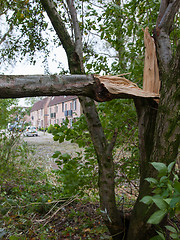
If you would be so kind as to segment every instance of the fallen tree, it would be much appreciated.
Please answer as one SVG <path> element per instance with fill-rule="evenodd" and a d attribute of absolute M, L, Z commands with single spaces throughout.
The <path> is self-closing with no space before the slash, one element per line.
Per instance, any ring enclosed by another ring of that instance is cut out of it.
<path fill-rule="evenodd" d="M 119 76 L 114 76 L 80 75 L 63 75 L 65 76 L 57 75 L 23 75 L 19 76 L 11 75 L 0 75 L 0 98 L 18 98 L 23 97 L 46 96 L 71 95 L 84 96 L 90 97 L 97 101 L 108 101 L 117 98 L 134 98 L 138 97 L 147 98 L 159 98 L 159 94 L 147 91 L 144 91 L 137 86 L 137 85 L 123 77 Z"/>

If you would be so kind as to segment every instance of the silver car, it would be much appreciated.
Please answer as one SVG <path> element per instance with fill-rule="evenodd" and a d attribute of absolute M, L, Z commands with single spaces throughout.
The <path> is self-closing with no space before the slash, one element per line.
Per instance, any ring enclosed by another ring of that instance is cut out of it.
<path fill-rule="evenodd" d="M 37 128 L 33 126 L 28 126 L 25 130 L 24 132 L 24 136 L 38 136 Z"/>

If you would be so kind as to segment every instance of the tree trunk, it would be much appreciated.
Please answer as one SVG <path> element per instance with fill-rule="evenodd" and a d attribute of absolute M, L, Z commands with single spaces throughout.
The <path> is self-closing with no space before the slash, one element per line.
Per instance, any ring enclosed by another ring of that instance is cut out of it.
<path fill-rule="evenodd" d="M 156 234 L 154 225 L 147 224 L 148 219 L 156 209 L 154 205 L 149 209 L 148 206 L 140 202 L 139 202 L 145 195 L 152 195 L 152 190 L 149 186 L 149 183 L 144 179 L 147 177 L 155 178 L 157 174 L 149 163 L 154 162 L 161 162 L 167 164 L 176 160 L 178 154 L 178 150 L 180 142 L 180 129 L 178 124 L 180 120 L 179 109 L 180 100 L 179 96 L 180 88 L 180 43 L 177 47 L 177 53 L 173 57 L 169 37 L 171 25 L 173 21 L 174 17 L 180 6 L 180 1 L 175 0 L 173 1 L 162 1 L 161 5 L 155 33 L 155 38 L 157 49 L 159 64 L 161 85 L 160 100 L 158 108 L 156 102 L 145 100 L 139 102 L 139 99 L 135 100 L 136 107 L 138 115 L 139 127 L 140 162 L 141 174 L 139 195 L 133 210 L 133 214 L 131 218 L 128 234 L 128 240 L 148 240 Z M 166 222 L 166 218 L 164 218 L 159 227 L 163 227 Z"/>
<path fill-rule="evenodd" d="M 94 101 L 92 99 L 85 97 L 79 97 L 80 102 L 87 121 L 88 126 L 97 156 L 99 169 L 99 178 L 100 204 L 103 218 L 111 234 L 114 235 L 113 239 L 120 239 L 124 237 L 124 231 L 123 221 L 118 213 L 115 200 L 114 183 L 114 167 L 112 155 L 112 151 L 115 143 L 114 139 L 109 145 L 107 141 L 98 115 Z M 75 43 L 71 40 L 69 34 L 65 31 L 61 29 L 66 27 L 62 27 L 63 23 L 52 1 L 50 0 L 40 0 L 45 9 L 53 25 L 56 32 L 60 39 L 67 54 L 68 59 L 69 67 L 71 74 L 84 74 L 82 54 L 82 48 L 81 33 L 79 28 L 79 24 L 77 20 L 76 12 L 74 6 L 73 1 L 67 0 L 68 7 L 70 12 L 73 24 L 75 37 Z M 58 29 L 57 22 L 57 17 L 60 22 Z M 66 37 L 69 41 L 69 45 L 66 44 Z"/>

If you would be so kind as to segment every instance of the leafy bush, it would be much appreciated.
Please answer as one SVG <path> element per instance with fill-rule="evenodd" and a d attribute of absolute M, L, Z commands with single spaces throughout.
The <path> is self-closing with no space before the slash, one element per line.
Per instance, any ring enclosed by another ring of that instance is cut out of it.
<path fill-rule="evenodd" d="M 55 158 L 59 168 L 56 172 L 57 177 L 62 185 L 63 194 L 73 195 L 81 190 L 81 194 L 83 194 L 82 190 L 93 189 L 97 189 L 97 181 L 98 171 L 96 155 L 88 129 L 84 114 L 73 123 L 73 128 L 68 128 L 68 118 L 61 127 L 56 123 L 53 128 L 51 127 L 55 142 L 58 141 L 61 143 L 64 141 L 69 141 L 72 143 L 76 143 L 82 149 L 76 153 L 76 156 L 71 156 L 68 154 L 62 154 L 61 152 L 57 152 L 52 156 Z M 98 109 L 103 127 L 109 141 L 112 139 L 115 129 L 118 129 L 118 135 L 114 152 L 116 175 L 115 181 L 117 186 L 122 185 L 123 181 L 130 185 L 132 181 L 139 178 L 139 168 L 137 140 L 137 134 L 136 115 L 135 110 L 131 101 L 121 101 L 115 100 L 107 103 L 102 103 L 98 105 Z M 121 111 L 122 118 L 119 120 L 119 111 Z M 132 118 L 128 118 L 130 114 Z M 128 114 L 125 113 L 127 110 Z M 123 155 L 122 153 L 123 148 Z"/>
<path fill-rule="evenodd" d="M 54 127 L 51 123 L 47 130 L 48 133 L 52 133 L 54 129 Z"/>
<path fill-rule="evenodd" d="M 146 178 L 146 181 L 148 181 L 153 190 L 154 195 L 152 196 L 146 196 L 141 199 L 141 201 L 145 204 L 150 205 L 154 204 L 160 209 L 153 213 L 153 214 L 146 223 L 152 224 L 156 224 L 157 226 L 168 213 L 170 218 L 176 218 L 176 212 L 177 214 L 180 210 L 180 184 L 178 175 L 173 171 L 172 170 L 175 164 L 175 162 L 170 163 L 167 167 L 164 163 L 154 162 L 150 164 L 158 171 L 158 178 Z M 175 223 L 173 223 L 173 226 L 166 226 L 166 229 L 170 231 L 170 235 L 172 239 L 174 239 L 178 240 L 180 232 L 177 227 Z M 157 236 L 152 239 L 162 239 L 166 240 L 162 232 L 156 231 L 158 232 L 158 236 Z"/>
<path fill-rule="evenodd" d="M 60 143 L 64 141 L 71 141 L 71 143 L 77 143 L 80 148 L 84 147 L 73 155 L 76 155 L 71 157 L 68 153 L 64 154 L 58 151 L 54 153 L 53 158 L 55 158 L 59 169 L 54 171 L 56 174 L 59 183 L 61 182 L 63 195 L 70 196 L 79 193 L 83 194 L 84 190 L 91 189 L 96 189 L 97 181 L 97 163 L 93 146 L 90 140 L 89 134 L 86 130 L 86 122 L 83 115 L 82 115 L 77 122 L 73 124 L 73 128 L 72 129 L 68 127 L 68 120 L 65 121 L 63 125 L 60 126 L 56 124 L 54 126 L 53 133 L 55 141 L 59 141 Z M 82 138 L 80 137 L 82 133 Z"/>
<path fill-rule="evenodd" d="M 14 132 L 11 132 L 7 131 L 9 132 L 4 132 L 0 133 L 0 165 L 2 170 L 2 167 L 6 168 L 10 167 L 11 164 L 15 164 L 15 159 L 16 159 L 21 156 L 21 155 L 24 150 L 24 143 L 23 145 L 19 145 L 20 139 L 20 135 L 21 135 L 18 131 Z"/>

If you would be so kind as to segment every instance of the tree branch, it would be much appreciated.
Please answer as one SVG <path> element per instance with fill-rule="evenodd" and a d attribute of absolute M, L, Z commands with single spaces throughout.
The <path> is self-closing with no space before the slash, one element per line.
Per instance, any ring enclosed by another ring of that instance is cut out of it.
<path fill-rule="evenodd" d="M 166 10 L 167 9 L 169 0 L 161 0 L 160 8 L 156 23 L 156 26 L 158 26 L 162 18 L 163 17 Z"/>
<path fill-rule="evenodd" d="M 74 30 L 75 34 L 75 51 L 79 56 L 81 68 L 81 69 L 84 73 L 83 60 L 83 52 L 82 37 L 81 32 L 79 26 L 79 24 L 76 11 L 73 1 L 74 0 L 66 0 L 70 13 L 73 23 Z"/>
<path fill-rule="evenodd" d="M 67 54 L 69 66 L 73 65 L 74 59 L 72 59 L 73 53 L 74 55 L 75 45 L 70 36 L 67 30 L 65 25 L 60 16 L 53 1 L 54 0 L 40 0 L 55 30 Z"/>
<path fill-rule="evenodd" d="M 160 21 L 160 18 L 158 21 L 158 28 L 160 29 L 164 29 L 164 30 L 167 34 L 171 34 L 170 33 L 174 19 L 175 15 L 178 11 L 180 7 L 180 2 L 179 0 L 175 0 L 172 2 L 170 2 L 165 11 Z M 164 12 L 164 9 L 163 10 Z M 161 11 L 160 12 L 161 14 Z"/>
<path fill-rule="evenodd" d="M 136 86 L 127 79 L 125 83 L 120 77 L 116 77 L 114 83 L 110 77 L 110 79 L 98 76 L 88 75 L 38 75 L 0 75 L 0 98 L 17 98 L 24 97 L 47 96 L 72 95 L 89 97 L 97 101 L 108 101 L 117 98 L 135 98 L 139 97 L 146 98 L 159 98 L 159 95 L 154 93 L 146 92 Z"/>
<path fill-rule="evenodd" d="M 170 62 L 172 59 L 172 53 L 171 44 L 169 36 L 171 30 L 175 15 L 177 12 L 180 6 L 180 1 L 178 0 L 171 1 L 169 0 L 162 0 L 161 3 L 160 10 L 158 18 L 156 25 L 156 30 L 155 28 L 154 36 L 157 46 L 158 54 L 158 58 L 161 63 L 160 65 L 163 67 L 163 71 L 167 73 L 169 72 Z"/>
<path fill-rule="evenodd" d="M 6 39 L 6 38 L 13 29 L 13 25 L 10 25 L 9 29 L 3 36 L 0 40 L 0 44 L 2 44 Z"/>
<path fill-rule="evenodd" d="M 118 134 L 118 130 L 117 127 L 114 131 L 114 133 L 110 143 L 108 145 L 107 150 L 107 154 L 111 154 L 114 148 Z"/>

